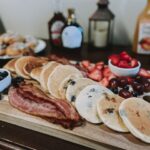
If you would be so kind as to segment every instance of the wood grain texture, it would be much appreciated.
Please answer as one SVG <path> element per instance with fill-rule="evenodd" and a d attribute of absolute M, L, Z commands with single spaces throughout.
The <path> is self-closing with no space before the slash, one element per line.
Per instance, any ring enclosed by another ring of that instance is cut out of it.
<path fill-rule="evenodd" d="M 6 99 L 6 97 L 5 96 L 5 100 L 0 101 L 0 120 L 20 126 L 26 128 L 36 131 L 62 139 L 91 148 L 96 149 L 100 149 L 102 144 L 119 148 L 136 150 L 139 149 L 149 150 L 150 149 L 150 145 L 142 142 L 141 141 L 137 139 L 129 133 L 124 134 L 115 132 L 109 129 L 104 125 L 103 124 L 99 125 L 94 125 L 87 123 L 83 126 L 82 127 L 78 127 L 72 130 L 65 129 L 58 125 L 53 124 L 46 121 L 38 117 L 32 116 L 19 111 L 12 107 Z"/>

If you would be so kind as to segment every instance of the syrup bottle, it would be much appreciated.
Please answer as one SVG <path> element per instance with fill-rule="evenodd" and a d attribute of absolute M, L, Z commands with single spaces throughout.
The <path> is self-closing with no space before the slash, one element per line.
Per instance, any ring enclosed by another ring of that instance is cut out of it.
<path fill-rule="evenodd" d="M 55 8 L 56 6 L 55 10 L 54 15 L 51 20 L 50 20 L 48 24 L 49 32 L 50 44 L 51 42 L 52 47 L 59 48 L 62 46 L 61 39 L 61 33 L 63 28 L 66 23 L 66 20 L 63 14 L 60 10 L 60 0 L 55 0 Z"/>
<path fill-rule="evenodd" d="M 64 49 L 69 50 L 77 50 L 81 49 L 83 41 L 83 30 L 81 26 L 77 23 L 76 19 L 75 10 L 73 9 L 68 9 L 68 16 L 67 23 L 64 28 L 62 32 L 62 44 L 64 48 Z"/>
<path fill-rule="evenodd" d="M 134 36 L 133 51 L 140 54 L 150 54 L 150 0 L 147 0 L 147 5 L 143 11 L 139 16 L 137 22 L 136 28 Z"/>

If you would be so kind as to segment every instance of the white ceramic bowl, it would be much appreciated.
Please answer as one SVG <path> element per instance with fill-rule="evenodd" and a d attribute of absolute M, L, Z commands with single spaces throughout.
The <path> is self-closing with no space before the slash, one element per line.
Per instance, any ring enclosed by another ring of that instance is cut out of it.
<path fill-rule="evenodd" d="M 11 76 L 10 72 L 6 69 L 0 69 L 0 72 L 2 72 L 6 71 L 8 74 L 8 76 L 4 78 L 4 79 L 0 81 L 0 92 L 1 92 L 11 84 Z"/>
<path fill-rule="evenodd" d="M 111 60 L 109 60 L 108 63 L 109 67 L 112 72 L 113 73 L 118 76 L 133 76 L 137 75 L 141 66 L 141 64 L 142 63 L 138 62 L 139 65 L 137 67 L 133 68 L 121 68 L 116 66 L 111 63 Z"/>

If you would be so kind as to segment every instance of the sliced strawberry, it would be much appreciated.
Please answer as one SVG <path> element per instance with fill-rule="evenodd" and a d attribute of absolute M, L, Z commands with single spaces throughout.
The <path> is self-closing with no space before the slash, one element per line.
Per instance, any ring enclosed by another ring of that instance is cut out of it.
<path fill-rule="evenodd" d="M 100 70 L 96 69 L 94 70 L 90 73 L 88 75 L 89 78 L 95 80 L 95 81 L 99 81 L 103 78 L 102 73 Z"/>
<path fill-rule="evenodd" d="M 110 59 L 112 64 L 114 65 L 118 65 L 118 64 L 120 60 L 120 59 L 119 55 L 114 54 L 110 56 L 109 55 L 109 59 Z"/>
<path fill-rule="evenodd" d="M 81 63 L 82 66 L 87 69 L 90 64 L 90 61 L 86 60 L 83 60 Z"/>
<path fill-rule="evenodd" d="M 131 68 L 131 67 L 127 61 L 123 60 L 121 60 L 118 65 L 118 67 L 123 68 Z"/>
<path fill-rule="evenodd" d="M 143 77 L 148 78 L 150 78 L 150 71 L 149 73 L 146 69 L 142 68 L 141 68 L 138 74 Z"/>
<path fill-rule="evenodd" d="M 102 70 L 104 67 L 104 62 L 99 62 L 97 63 L 96 64 L 96 68 L 100 70 Z"/>
<path fill-rule="evenodd" d="M 137 60 L 133 58 L 130 63 L 131 67 L 133 68 L 138 66 L 138 61 Z"/>
<path fill-rule="evenodd" d="M 107 87 L 109 84 L 109 82 L 107 78 L 106 77 L 104 78 L 99 82 L 100 84 L 101 85 Z"/>
<path fill-rule="evenodd" d="M 94 63 L 93 65 L 92 62 L 87 68 L 88 72 L 92 72 L 95 68 L 96 67 Z"/>
<path fill-rule="evenodd" d="M 129 84 L 132 84 L 134 81 L 134 79 L 130 77 L 127 77 L 127 80 Z"/>
<path fill-rule="evenodd" d="M 103 70 L 103 76 L 105 77 L 109 77 L 112 73 L 109 68 L 110 67 L 105 67 Z"/>
<path fill-rule="evenodd" d="M 126 51 L 124 51 L 120 53 L 120 58 L 123 60 L 125 60 L 129 62 L 130 60 L 131 62 L 132 57 L 128 55 Z"/>

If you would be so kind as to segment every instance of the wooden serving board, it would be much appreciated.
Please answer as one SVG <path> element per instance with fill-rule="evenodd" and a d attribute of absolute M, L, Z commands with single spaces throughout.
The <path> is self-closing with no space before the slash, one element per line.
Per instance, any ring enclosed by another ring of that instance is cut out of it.
<path fill-rule="evenodd" d="M 75 143 L 81 145 L 95 149 L 103 149 L 115 147 L 120 148 L 134 150 L 142 149 L 143 150 L 150 150 L 150 144 L 147 144 L 137 139 L 129 133 L 124 133 L 126 134 L 115 132 L 109 129 L 104 125 L 94 125 L 87 123 L 83 126 L 72 129 L 74 130 L 65 129 L 58 125 L 53 124 L 49 122 L 38 117 L 32 116 L 19 111 L 11 106 L 10 105 L 6 96 L 5 100 L 0 101 L 0 120 L 13 124 L 26 128 L 40 132 L 46 134 Z"/>

